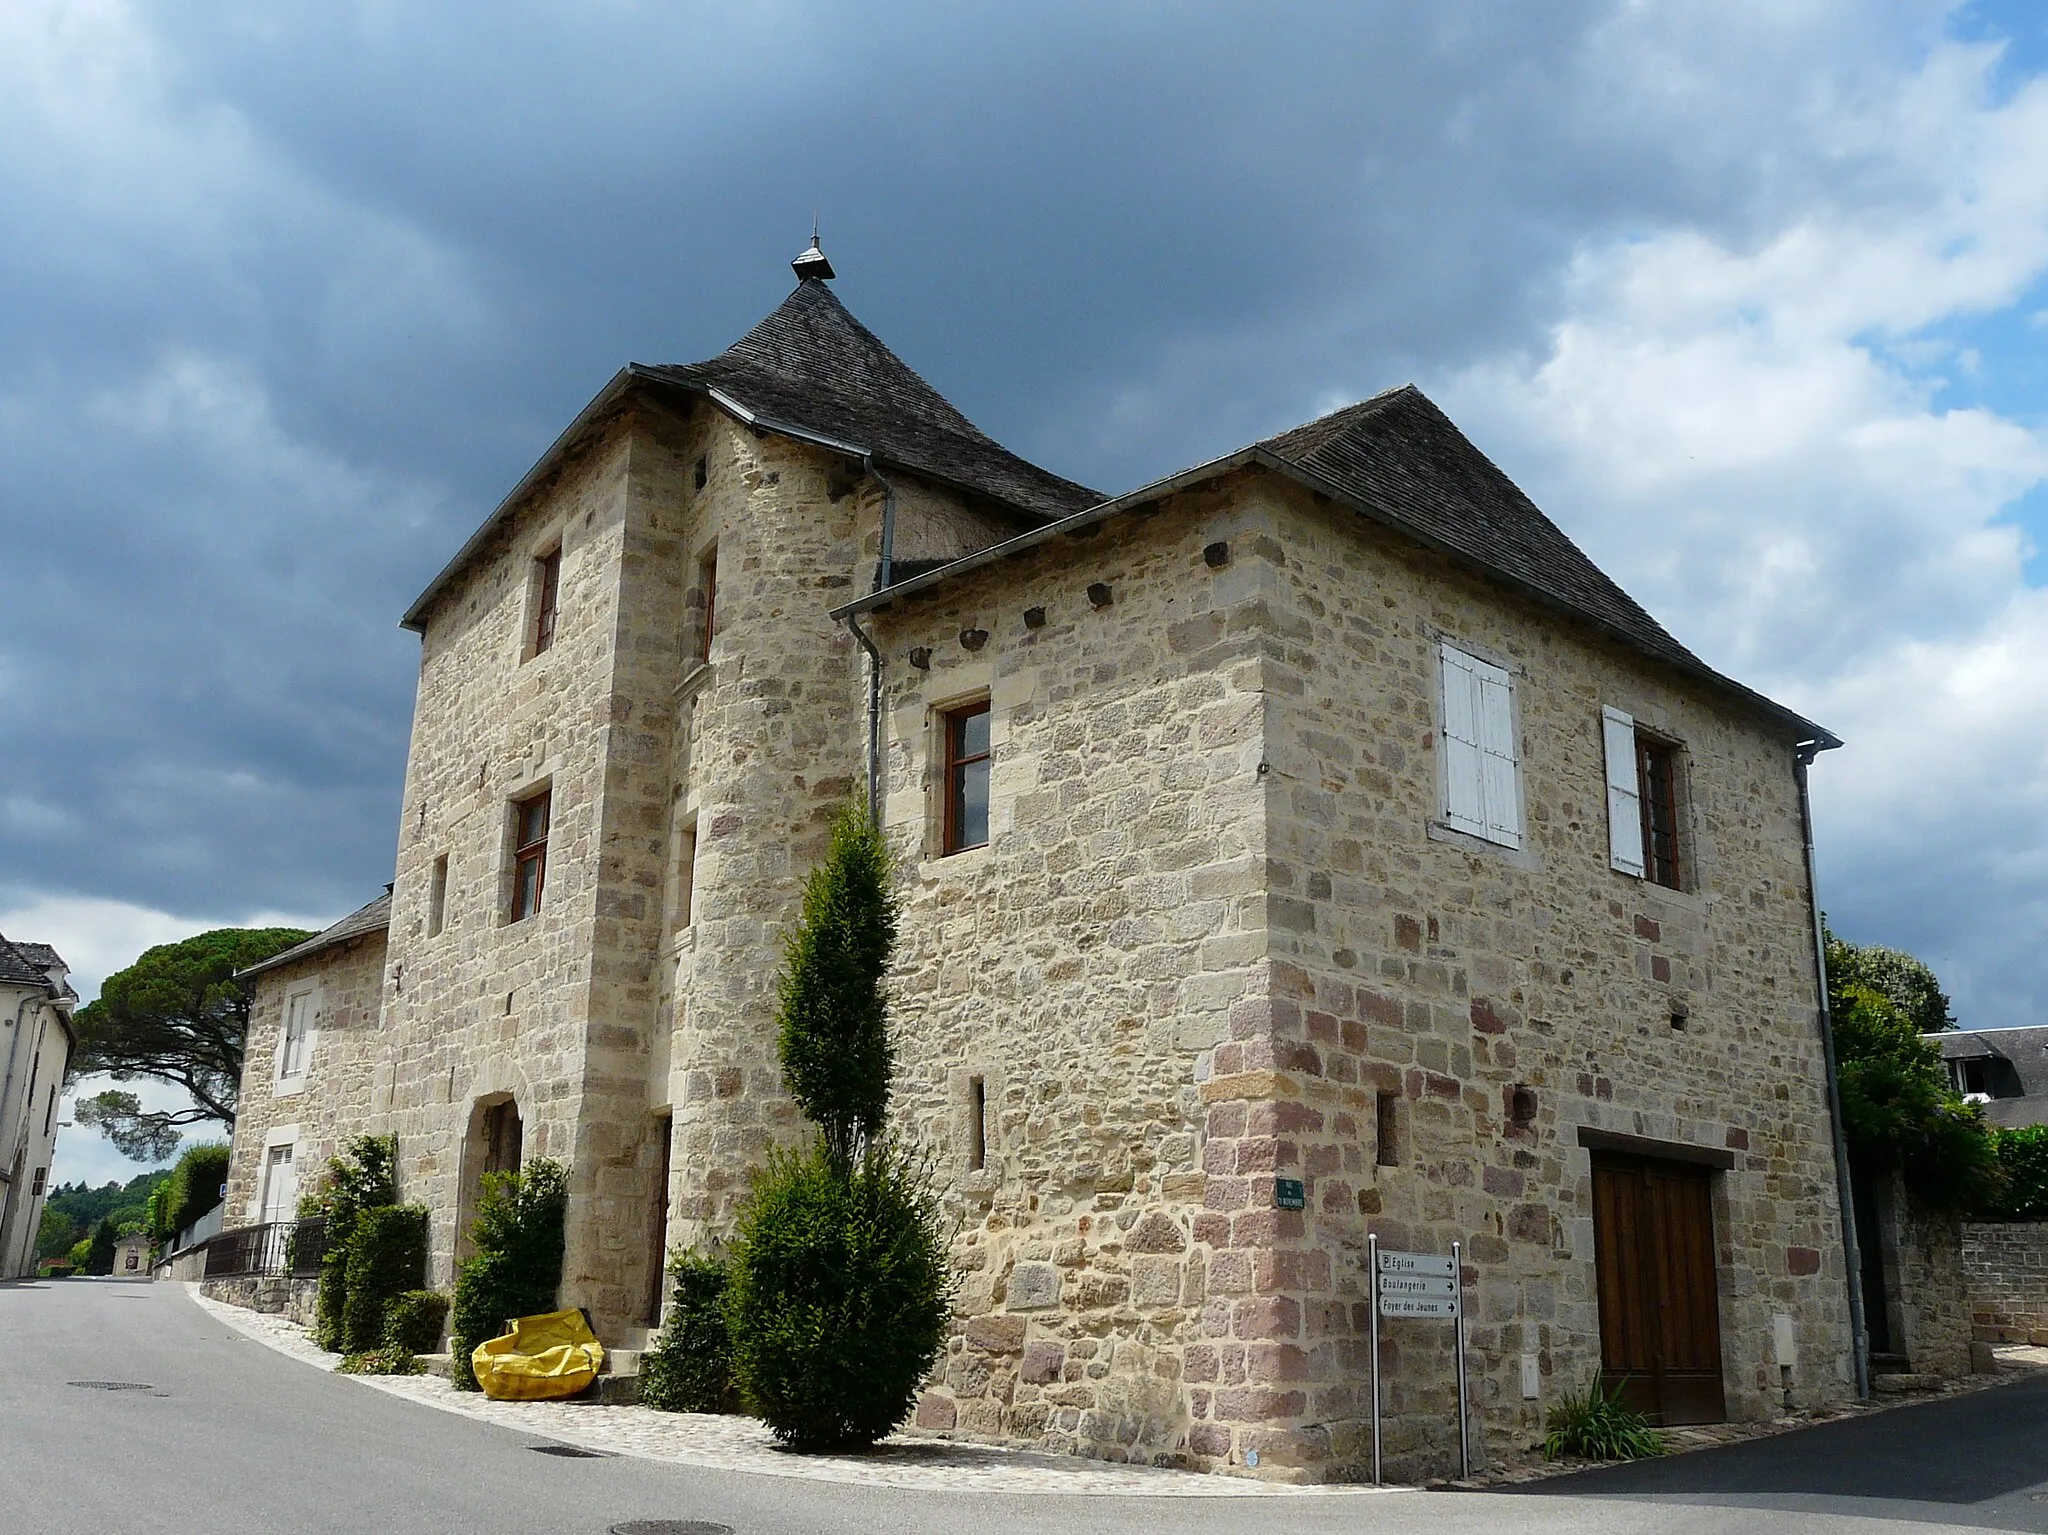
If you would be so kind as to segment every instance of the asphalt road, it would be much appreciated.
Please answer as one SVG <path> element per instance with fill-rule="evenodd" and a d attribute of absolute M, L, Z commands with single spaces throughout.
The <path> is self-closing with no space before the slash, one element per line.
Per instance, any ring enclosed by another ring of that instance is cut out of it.
<path fill-rule="evenodd" d="M 897 1535 L 1036 1535 L 1112 1530 L 1179 1535 L 1484 1530 L 1502 1535 L 1679 1531 L 1901 1532 L 1917 1522 L 2048 1531 L 2048 1504 L 2029 1495 L 2048 1486 L 2048 1386 L 2035 1383 L 1657 1464 L 1590 1473 L 1517 1494 L 1402 1493 L 1365 1497 L 1226 1499 L 937 1494 L 692 1469 L 628 1458 L 562 1459 L 533 1452 L 547 1440 L 408 1402 L 295 1362 L 213 1321 L 174 1285 L 75 1280 L 0 1285 L 0 1532 L 91 1533 L 148 1527 L 208 1535 L 486 1532 L 490 1535 L 599 1535 L 615 1523 L 639 1519 L 710 1520 L 743 1535 L 876 1531 Z M 144 1384 L 148 1389 L 108 1391 L 75 1382 Z"/>

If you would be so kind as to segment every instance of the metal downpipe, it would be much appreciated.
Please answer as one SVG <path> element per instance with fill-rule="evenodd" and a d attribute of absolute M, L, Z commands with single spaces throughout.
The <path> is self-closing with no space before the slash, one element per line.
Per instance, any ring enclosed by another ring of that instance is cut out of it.
<path fill-rule="evenodd" d="M 1869 1346 L 1859 1237 L 1856 1228 L 1853 1187 L 1837 1077 L 1837 1061 L 1829 996 L 1824 931 L 1818 897 L 1814 835 L 1807 770 L 1818 753 L 1840 743 L 1804 742 L 1798 746 L 1795 764 L 1818 987 L 1818 1022 L 1823 1049 L 1832 1142 L 1836 1169 L 1851 1326 L 1854 1379 L 1859 1400 L 1871 1396 Z"/>
<path fill-rule="evenodd" d="M 847 626 L 866 653 L 868 661 L 866 772 L 867 803 L 872 826 L 878 833 L 882 830 L 881 785 L 882 761 L 881 732 L 881 657 L 870 636 L 862 628 L 856 615 L 848 614 Z M 873 592 L 880 592 L 892 584 L 897 494 L 892 482 L 877 469 L 872 453 L 862 454 L 863 469 L 883 488 L 884 498 L 878 567 Z"/>

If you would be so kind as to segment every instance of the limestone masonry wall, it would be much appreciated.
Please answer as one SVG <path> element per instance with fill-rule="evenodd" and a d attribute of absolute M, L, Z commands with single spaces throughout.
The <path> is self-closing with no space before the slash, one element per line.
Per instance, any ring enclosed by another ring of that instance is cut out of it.
<path fill-rule="evenodd" d="M 1969 1298 L 1973 1337 L 1980 1342 L 2048 1344 L 2048 1223 L 1998 1223 L 1964 1222 L 1961 1228 L 1961 1263 Z"/>

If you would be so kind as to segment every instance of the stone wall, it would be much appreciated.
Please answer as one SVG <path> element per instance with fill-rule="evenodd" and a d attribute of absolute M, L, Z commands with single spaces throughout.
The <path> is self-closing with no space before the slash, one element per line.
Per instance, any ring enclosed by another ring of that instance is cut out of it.
<path fill-rule="evenodd" d="M 1791 738 L 1730 699 L 1523 601 L 1349 512 L 1270 483 L 1251 490 L 1271 527 L 1254 545 L 1270 574 L 1271 689 L 1269 878 L 1275 1051 L 1298 1098 L 1274 1158 L 1311 1184 L 1311 1213 L 1284 1236 L 1302 1319 L 1290 1390 L 1340 1465 L 1359 1461 L 1364 1239 L 1436 1253 L 1463 1239 L 1476 1296 L 1469 1328 L 1474 1394 L 1494 1444 L 1528 1444 L 1557 1394 L 1586 1387 L 1600 1366 L 1590 1162 L 1579 1132 L 1609 1132 L 1727 1156 L 1714 1188 L 1724 1386 L 1732 1418 L 1767 1418 L 1780 1400 L 1772 1318 L 1791 1316 L 1799 1361 L 1790 1386 L 1800 1406 L 1840 1399 L 1850 1388 L 1846 1297 Z M 1440 640 L 1503 665 L 1513 675 L 1525 835 L 1515 851 L 1445 829 L 1437 760 Z M 1680 747 L 1684 890 L 1667 889 L 1610 868 L 1601 721 L 1609 705 Z M 1453 1430 L 1449 1349 L 1411 1324 L 1383 1344 L 1397 1418 L 1388 1443 L 1411 1466 L 1443 1466 Z M 1374 1167 L 1372 1121 L 1381 1103 L 1396 1113 L 1394 1165 Z M 1523 1357 L 1534 1356 L 1541 1388 L 1523 1397 Z"/>
<path fill-rule="evenodd" d="M 1961 1227 L 1961 1268 L 1967 1289 L 1973 1337 L 1980 1342 L 2048 1344 L 2048 1223 L 2003 1223 L 1965 1222 Z"/>
<path fill-rule="evenodd" d="M 1781 1402 L 1773 1319 L 1793 1321 L 1795 1403 L 1838 1400 L 1849 1391 L 1847 1324 L 1790 741 L 1740 708 L 1266 476 L 1254 475 L 966 577 L 873 616 L 890 680 L 890 832 L 907 872 L 898 1020 L 903 1114 L 947 1159 L 967 1281 L 949 1362 L 919 1409 L 926 1427 L 1081 1451 L 1299 1478 L 1359 1476 L 1366 1456 L 1364 1237 L 1438 1252 L 1466 1243 L 1479 1445 L 1528 1443 L 1547 1404 L 1600 1368 L 1588 1159 L 1577 1132 L 1604 1131 L 1714 1156 L 1724 1373 L 1731 1416 L 1765 1417 Z M 1438 829 L 1436 641 L 1448 635 L 1516 670 L 1528 843 L 1516 854 Z M 1599 719 L 1606 703 L 1684 745 L 1693 889 L 1666 891 L 1609 869 Z M 1383 1341 L 1391 1470 L 1440 1473 L 1456 1451 L 1449 1328 L 1401 1323 Z M 939 715 L 984 691 L 992 701 L 991 846 L 937 857 Z M 974 1081 L 993 1108 L 986 1168 L 964 1166 Z M 1274 1209 L 1275 1176 L 1304 1181 L 1307 1210 Z M 1522 1396 L 1523 1357 L 1536 1361 L 1538 1394 Z M 1510 1122 L 1517 1088 L 1534 1113 Z"/>
<path fill-rule="evenodd" d="M 251 1277 L 209 1279 L 201 1281 L 201 1293 L 216 1301 L 264 1313 L 281 1314 L 299 1326 L 309 1328 L 316 1324 L 318 1282 L 317 1278 Z"/>

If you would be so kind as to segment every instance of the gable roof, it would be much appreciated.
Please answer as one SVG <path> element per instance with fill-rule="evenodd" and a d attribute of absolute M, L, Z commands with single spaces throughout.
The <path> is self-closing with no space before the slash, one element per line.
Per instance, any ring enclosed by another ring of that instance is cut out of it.
<path fill-rule="evenodd" d="M 1995 1126 L 2011 1128 L 2048 1122 L 2048 1026 L 2025 1026 L 1977 1031 L 1949 1030 L 1920 1036 L 1938 1047 L 1944 1061 L 1981 1058 L 1994 1063 L 1994 1097 L 1982 1106 L 1986 1119 Z"/>
<path fill-rule="evenodd" d="M 1570 614 L 1654 660 L 1693 675 L 1771 716 L 1804 739 L 1829 747 L 1841 744 L 1829 731 L 1712 669 L 1686 649 L 1603 572 L 1415 386 L 1403 385 L 1052 524 L 834 609 L 834 617 L 866 612 L 965 572 L 1038 546 L 1059 532 L 1074 530 L 1252 465 L 1261 465 L 1455 560 L 1479 570 L 1542 604 Z"/>
<path fill-rule="evenodd" d="M 319 933 L 265 960 L 236 973 L 236 980 L 246 979 L 272 969 L 306 959 L 355 939 L 388 929 L 392 897 L 391 890 L 388 886 L 383 894 Z"/>
<path fill-rule="evenodd" d="M 1033 465 L 987 437 L 849 312 L 820 277 L 802 279 L 781 305 L 718 358 L 687 365 L 629 364 L 594 398 L 407 610 L 401 626 L 419 630 L 430 605 L 507 520 L 565 452 L 639 389 L 666 389 L 705 397 L 747 425 L 898 466 L 1006 506 L 1028 523 L 1052 521 L 1100 503 L 1101 494 Z"/>

